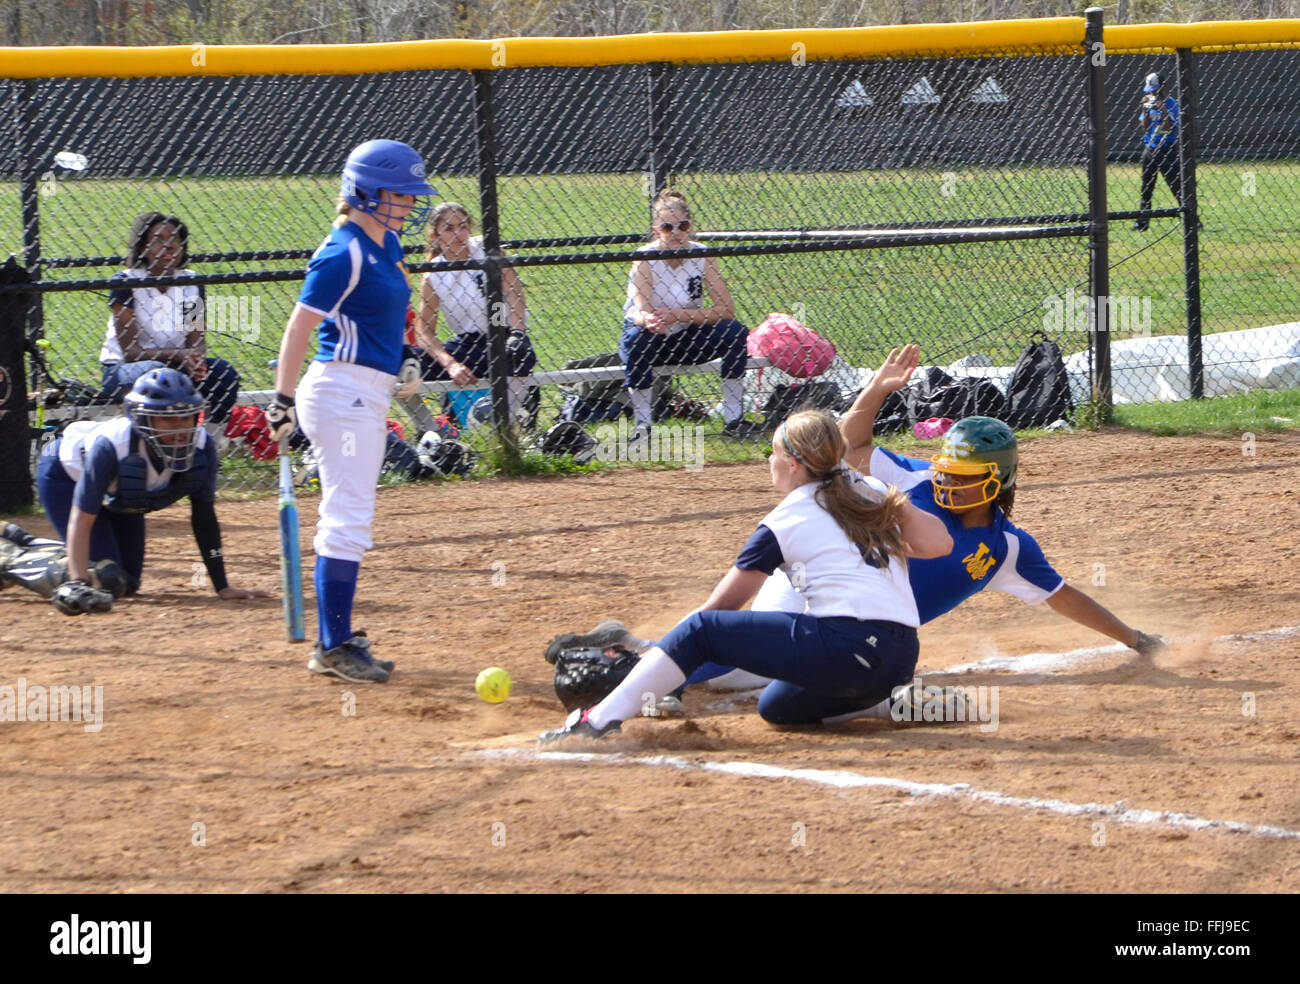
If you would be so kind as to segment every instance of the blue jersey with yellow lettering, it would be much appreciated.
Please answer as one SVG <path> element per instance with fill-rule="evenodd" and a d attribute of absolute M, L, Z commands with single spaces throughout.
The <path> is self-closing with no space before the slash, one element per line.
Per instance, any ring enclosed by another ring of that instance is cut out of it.
<path fill-rule="evenodd" d="M 355 223 L 349 222 L 335 229 L 311 258 L 298 303 L 323 317 L 316 361 L 351 362 L 394 375 L 401 369 L 410 288 L 406 275 L 400 238 L 388 230 L 382 249 Z"/>
<path fill-rule="evenodd" d="M 954 542 L 954 549 L 946 556 L 930 559 L 909 558 L 909 577 L 922 624 L 955 608 L 966 599 L 985 588 L 1006 592 L 1032 605 L 1046 599 L 1062 587 L 1066 581 L 1051 567 L 1033 537 L 1015 525 L 997 508 L 991 526 L 965 528 L 959 517 L 936 504 L 929 462 L 907 458 L 878 447 L 873 450 L 870 462 L 871 475 L 906 492 L 915 506 L 941 519 Z"/>

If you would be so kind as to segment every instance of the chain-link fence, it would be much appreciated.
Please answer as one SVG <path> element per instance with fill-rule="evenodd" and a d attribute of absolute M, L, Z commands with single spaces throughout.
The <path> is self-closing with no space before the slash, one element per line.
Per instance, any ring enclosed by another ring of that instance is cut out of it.
<path fill-rule="evenodd" d="M 423 397 L 392 406 L 410 445 L 427 429 L 454 429 L 486 451 L 507 421 L 527 449 L 558 420 L 575 420 L 597 439 L 601 458 L 693 463 L 750 457 L 762 447 L 761 426 L 804 398 L 843 404 L 893 345 L 918 340 L 927 363 L 1004 382 L 1033 331 L 1046 329 L 1061 345 L 1078 399 L 1094 391 L 1090 264 L 1106 258 L 1104 237 L 1091 239 L 1089 72 L 1107 81 L 1111 373 L 1116 401 L 1200 396 L 1188 344 L 1188 284 L 1200 289 L 1204 394 L 1213 395 L 1252 377 L 1272 386 L 1288 380 L 1280 347 L 1296 355 L 1295 239 L 1287 196 L 1300 191 L 1295 50 L 1098 56 L 1074 21 L 1068 46 L 1054 20 L 977 53 L 871 47 L 820 60 L 796 39 L 784 60 L 745 61 L 750 35 L 732 35 L 712 58 L 642 64 L 511 67 L 509 42 L 491 68 L 350 74 L 0 80 L 0 224 L 36 289 L 28 320 L 33 356 L 49 362 L 31 383 L 47 439 L 71 416 L 118 412 L 122 285 L 132 221 L 151 210 L 186 222 L 189 275 L 137 269 L 130 296 L 157 308 L 169 291 L 205 289 L 196 338 L 239 377 L 216 373 L 238 403 L 213 413 L 212 430 L 230 441 L 223 470 L 228 489 L 270 489 L 276 479 L 253 407 L 267 403 L 281 332 L 299 291 L 306 260 L 329 231 L 342 164 L 353 145 L 383 135 L 419 149 L 444 200 L 464 203 L 407 239 L 413 291 L 408 341 L 425 351 Z M 1197 169 L 1203 278 L 1187 279 L 1180 219 L 1161 174 L 1149 215 L 1136 215 L 1141 181 L 1137 118 L 1145 74 L 1160 72 L 1202 154 Z M 835 343 L 838 356 L 814 388 L 746 352 L 746 330 L 783 311 Z M 1251 328 L 1250 346 L 1223 357 L 1214 337 Z M 666 187 L 685 197 L 657 210 L 650 205 Z M 637 442 L 637 422 L 650 421 L 652 443 Z M 84 386 L 53 392 L 64 378 Z"/>

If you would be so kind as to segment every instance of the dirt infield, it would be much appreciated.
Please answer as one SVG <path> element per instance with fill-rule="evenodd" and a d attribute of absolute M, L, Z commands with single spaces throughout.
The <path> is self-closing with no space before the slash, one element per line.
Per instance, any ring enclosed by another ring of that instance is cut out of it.
<path fill-rule="evenodd" d="M 1023 444 L 1019 520 L 1066 578 L 1136 626 L 1180 640 L 1152 663 L 1113 650 L 945 676 L 943 670 L 992 657 L 1072 652 L 1108 642 L 1048 610 L 988 593 L 921 630 L 925 683 L 998 686 L 999 727 L 858 721 L 833 729 L 778 731 L 756 717 L 754 697 L 688 691 L 688 721 L 637 720 L 588 755 L 538 756 L 532 738 L 563 719 L 541 652 L 551 635 L 615 615 L 652 637 L 702 601 L 775 497 L 762 464 L 394 489 L 381 492 L 375 547 L 363 567 L 355 621 L 399 667 L 387 686 L 346 685 L 307 673 L 307 646 L 285 643 L 278 602 L 224 603 L 193 582 L 199 567 L 184 506 L 153 516 L 144 594 L 108 615 L 71 619 L 17 588 L 0 594 L 1 686 L 103 686 L 102 729 L 68 721 L 0 723 L 6 806 L 0 825 L 3 892 L 874 891 L 1300 891 L 1300 632 L 1277 631 L 1300 624 L 1300 432 L 1262 437 L 1248 457 L 1240 440 L 1159 438 L 1116 432 L 1035 439 Z M 279 589 L 274 500 L 220 506 L 232 584 Z M 495 707 L 476 699 L 474 674 L 496 663 L 514 674 L 515 695 Z"/>

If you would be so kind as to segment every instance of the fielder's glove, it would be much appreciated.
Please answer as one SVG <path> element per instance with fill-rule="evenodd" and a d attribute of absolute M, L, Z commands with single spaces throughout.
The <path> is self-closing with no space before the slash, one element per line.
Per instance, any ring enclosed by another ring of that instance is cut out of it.
<path fill-rule="evenodd" d="M 1147 634 L 1139 631 L 1139 636 L 1136 644 L 1133 648 L 1141 655 L 1145 657 L 1153 656 L 1162 649 L 1166 645 L 1166 641 L 1158 635 Z"/>
<path fill-rule="evenodd" d="M 112 608 L 113 596 L 110 592 L 96 588 L 84 581 L 72 580 L 63 583 L 55 591 L 52 598 L 52 604 L 65 615 L 73 616 L 93 612 L 108 612 Z"/>
<path fill-rule="evenodd" d="M 419 387 L 422 381 L 422 376 L 420 364 L 415 358 L 408 358 L 403 363 L 397 377 L 397 385 L 394 395 L 400 399 L 405 399 L 413 395 Z"/>
<path fill-rule="evenodd" d="M 297 419 L 294 398 L 277 392 L 271 405 L 266 409 L 265 414 L 269 432 L 272 440 L 278 443 L 289 437 L 297 427 Z"/>
<path fill-rule="evenodd" d="M 630 650 L 615 646 L 604 649 L 590 648 L 573 648 L 561 650 L 554 659 L 555 669 L 554 684 L 557 695 L 567 711 L 590 707 L 604 699 L 626 678 L 640 658 Z"/>

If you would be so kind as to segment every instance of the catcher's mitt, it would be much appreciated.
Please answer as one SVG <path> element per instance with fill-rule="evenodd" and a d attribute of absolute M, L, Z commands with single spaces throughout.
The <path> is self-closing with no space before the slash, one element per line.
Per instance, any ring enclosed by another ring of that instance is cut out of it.
<path fill-rule="evenodd" d="M 591 707 L 612 692 L 627 676 L 639 660 L 639 656 L 630 650 L 617 646 L 611 646 L 604 649 L 592 648 L 570 648 L 561 650 L 554 659 L 555 670 L 554 684 L 557 695 L 567 711 Z"/>
<path fill-rule="evenodd" d="M 54 591 L 51 601 L 54 606 L 65 615 L 73 616 L 89 613 L 107 612 L 111 610 L 114 596 L 107 591 L 96 588 L 86 582 L 78 580 L 71 580 L 63 583 Z"/>

